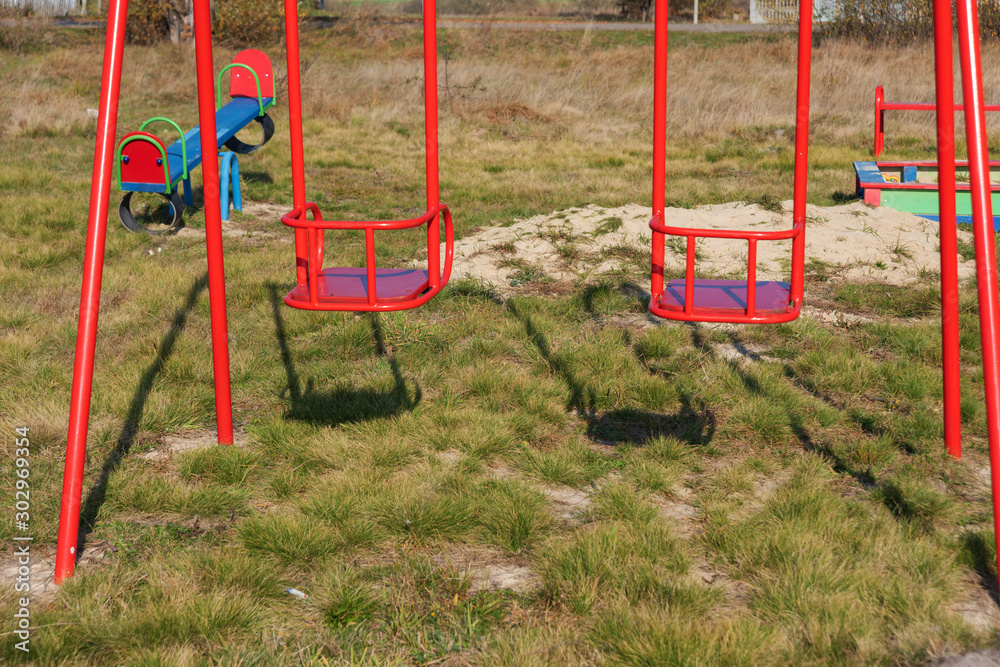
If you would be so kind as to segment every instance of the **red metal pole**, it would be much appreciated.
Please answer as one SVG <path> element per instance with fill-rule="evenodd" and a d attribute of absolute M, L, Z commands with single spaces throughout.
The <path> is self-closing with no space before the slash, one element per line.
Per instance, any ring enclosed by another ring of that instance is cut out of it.
<path fill-rule="evenodd" d="M 110 0 L 109 5 L 96 140 L 92 173 L 87 237 L 83 273 L 66 455 L 55 568 L 55 584 L 61 584 L 74 573 L 90 408 L 110 190 L 111 186 L 128 0 Z"/>
<path fill-rule="evenodd" d="M 285 14 L 286 56 L 288 87 L 289 134 L 291 149 L 291 156 L 293 207 L 301 211 L 304 219 L 307 215 L 304 167 L 301 85 L 297 0 L 285 0 L 284 5 Z M 305 284 L 308 279 L 307 263 L 311 259 L 308 248 L 306 229 L 295 229 L 296 264 L 297 284 Z"/>
<path fill-rule="evenodd" d="M 812 0 L 800 0 L 798 38 L 795 154 L 793 204 L 793 225 L 802 225 L 802 230 L 793 238 L 790 300 L 800 305 L 802 300 L 804 277 L 805 216 L 808 175 L 809 110 L 812 36 Z"/>
<path fill-rule="evenodd" d="M 959 314 L 958 293 L 955 148 L 951 1 L 947 0 L 934 0 L 934 24 L 939 184 L 940 257 L 941 267 L 943 380 L 944 432 L 946 448 L 949 454 L 958 459 L 961 455 Z M 877 100 L 882 91 L 880 86 L 877 90 Z"/>
<path fill-rule="evenodd" d="M 979 301 L 992 495 L 995 537 L 1000 542 L 1000 453 L 1000 304 L 998 300 L 997 271 L 992 214 L 982 76 L 976 3 L 972 0 L 957 0 L 957 10 L 960 54 L 968 150 L 978 294 Z"/>
<path fill-rule="evenodd" d="M 439 205 L 439 156 L 438 133 L 438 98 L 436 22 L 436 7 L 435 0 L 423 0 L 424 61 L 425 79 L 425 139 L 427 203 L 428 211 Z M 440 283 L 440 219 L 437 215 L 428 226 L 428 263 L 429 287 L 433 289 Z"/>
<path fill-rule="evenodd" d="M 665 157 L 667 94 L 668 0 L 655 0 L 654 74 L 653 135 L 652 218 L 663 215 L 665 204 Z M 663 292 L 664 278 L 665 237 L 662 232 L 652 231 L 652 254 L 651 299 L 655 301 Z M 692 304 L 685 301 L 685 311 Z M 688 239 L 689 252 L 693 241 Z M 691 276 L 686 279 L 691 283 Z"/>
<path fill-rule="evenodd" d="M 876 86 L 875 105 L 875 123 L 873 149 L 874 157 L 878 158 L 883 151 L 884 147 L 884 112 L 882 108 L 884 103 L 884 91 L 882 85 Z M 950 52 L 950 40 L 949 42 L 949 54 Z"/>
<path fill-rule="evenodd" d="M 210 0 L 194 0 L 194 24 L 199 115 L 202 157 L 204 209 L 206 224 L 206 239 L 214 378 L 218 440 L 219 444 L 233 444 L 233 431 L 229 356 L 221 216 L 219 168 L 216 121 L 211 33 Z"/>

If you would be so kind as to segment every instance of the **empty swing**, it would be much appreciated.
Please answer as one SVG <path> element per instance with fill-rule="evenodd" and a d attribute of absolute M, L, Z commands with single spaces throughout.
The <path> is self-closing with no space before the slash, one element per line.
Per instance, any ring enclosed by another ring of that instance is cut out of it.
<path fill-rule="evenodd" d="M 805 212 L 808 160 L 809 89 L 812 35 L 812 0 L 800 0 L 799 17 L 793 212 L 792 229 L 770 232 L 687 228 L 667 225 L 665 218 L 666 94 L 667 72 L 667 24 L 668 0 L 656 0 L 655 15 L 653 190 L 653 215 L 649 225 L 652 230 L 652 259 L 650 313 L 668 320 L 743 323 L 774 323 L 790 321 L 798 317 L 802 304 L 804 269 Z M 695 278 L 696 243 L 698 238 L 717 238 L 743 240 L 748 243 L 747 279 L 743 280 L 720 280 Z M 757 281 L 757 243 L 792 239 L 791 282 Z M 685 277 L 663 283 L 666 235 L 685 238 Z"/>
<path fill-rule="evenodd" d="M 423 15 L 425 125 L 427 206 L 424 214 L 413 219 L 386 221 L 325 221 L 317 205 L 306 200 L 304 165 L 298 23 L 295 0 L 285 0 L 285 12 L 293 199 L 293 210 L 281 218 L 283 224 L 295 228 L 296 286 L 284 298 L 286 304 L 299 309 L 335 311 L 396 311 L 420 306 L 439 293 L 449 280 L 453 259 L 453 231 L 450 211 L 439 199 L 436 21 L 434 0 L 423 0 Z M 414 228 L 427 226 L 427 269 L 375 267 L 375 232 Z M 326 230 L 364 230 L 366 267 L 343 267 L 323 268 Z M 444 223 L 446 249 L 443 270 L 440 255 L 441 219 Z"/>

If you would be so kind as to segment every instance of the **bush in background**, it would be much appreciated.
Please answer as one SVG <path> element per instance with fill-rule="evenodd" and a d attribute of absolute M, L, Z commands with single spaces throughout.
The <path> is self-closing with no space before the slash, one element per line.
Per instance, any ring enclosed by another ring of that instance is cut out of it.
<path fill-rule="evenodd" d="M 130 0 L 128 8 L 128 19 L 126 25 L 126 42 L 130 44 L 151 45 L 159 43 L 167 39 L 169 35 L 168 13 L 170 9 L 171 0 Z"/>
<path fill-rule="evenodd" d="M 46 20 L 28 17 L 24 10 L 15 7 L 0 5 L 0 50 L 16 54 L 21 54 L 41 42 L 44 28 L 49 24 Z"/>
<path fill-rule="evenodd" d="M 221 44 L 234 47 L 252 47 L 261 48 L 276 43 L 283 32 L 283 3 L 279 0 L 217 0 L 214 5 L 213 34 Z"/>
<path fill-rule="evenodd" d="M 232 47 L 267 46 L 276 42 L 282 33 L 283 25 L 283 6 L 280 0 L 217 0 L 213 5 L 212 33 L 218 43 Z M 189 42 L 193 35 L 193 13 L 191 0 L 130 0 L 128 22 L 126 28 L 126 40 L 131 44 L 150 45 L 169 40 L 173 43 Z"/>
<path fill-rule="evenodd" d="M 826 26 L 829 34 L 867 43 L 872 45 L 899 46 L 930 39 L 933 34 L 933 0 L 842 0 L 833 19 Z"/>
<path fill-rule="evenodd" d="M 901 46 L 913 43 L 931 40 L 933 36 L 933 0 L 842 0 L 834 19 L 825 25 L 828 34 L 847 38 L 873 45 Z M 980 34 L 982 42 L 994 42 L 1000 40 L 1000 0 L 978 0 Z M 958 24 L 953 5 L 953 28 Z"/>

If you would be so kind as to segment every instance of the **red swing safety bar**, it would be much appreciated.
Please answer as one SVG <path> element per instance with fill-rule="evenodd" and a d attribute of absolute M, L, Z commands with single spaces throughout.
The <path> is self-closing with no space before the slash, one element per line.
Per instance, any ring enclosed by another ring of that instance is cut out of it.
<path fill-rule="evenodd" d="M 383 221 L 325 221 L 317 205 L 306 201 L 298 28 L 296 0 L 285 0 L 289 114 L 294 209 L 280 219 L 284 224 L 295 229 L 296 285 L 285 297 L 285 304 L 299 309 L 333 311 L 394 311 L 418 307 L 434 297 L 448 282 L 452 270 L 454 237 L 450 209 L 439 201 L 438 116 L 436 17 L 435 0 L 423 0 L 425 139 L 427 210 L 421 217 L 405 220 Z M 374 231 L 410 229 L 427 225 L 427 270 L 376 268 Z M 365 268 L 351 267 L 322 268 L 326 230 L 345 230 L 364 231 L 366 264 Z M 445 228 L 445 263 L 441 271 L 440 251 L 441 220 Z"/>
<path fill-rule="evenodd" d="M 652 259 L 650 312 L 662 318 L 691 322 L 776 323 L 794 320 L 801 311 L 804 276 L 805 211 L 808 163 L 809 91 L 812 37 L 812 0 L 800 0 L 799 11 L 793 221 L 791 229 L 771 232 L 760 232 L 676 227 L 665 224 L 665 195 L 667 44 L 667 28 L 668 0 L 655 0 L 654 81 L 653 215 L 649 225 L 652 230 Z M 699 237 L 744 240 L 748 243 L 747 280 L 712 280 L 695 278 L 696 241 Z M 791 283 L 756 280 L 757 243 L 792 239 Z M 686 238 L 686 265 L 685 278 L 664 283 L 665 239 L 667 235 Z"/>
<path fill-rule="evenodd" d="M 324 221 L 317 205 L 311 202 L 306 204 L 306 214 L 312 213 L 313 219 L 306 218 L 298 208 L 280 219 L 283 223 L 298 230 L 306 230 L 306 252 L 297 254 L 298 261 L 306 266 L 306 280 L 298 284 L 285 298 L 285 303 L 295 308 L 315 310 L 358 311 L 391 311 L 413 308 L 424 304 L 441 291 L 450 278 L 453 261 L 453 231 L 451 214 L 447 206 L 439 205 L 418 218 L 400 221 Z M 414 228 L 428 225 L 428 253 L 440 250 L 432 239 L 430 231 L 439 215 L 445 221 L 446 253 L 443 275 L 421 270 L 376 268 L 374 234 L 375 230 L 390 230 Z M 326 229 L 365 230 L 366 268 L 331 268 L 321 269 L 325 245 L 323 233 Z"/>
<path fill-rule="evenodd" d="M 656 234 L 686 237 L 686 266 L 684 279 L 668 281 L 664 289 L 662 259 L 659 268 L 659 291 L 650 303 L 650 311 L 654 314 L 669 319 L 688 321 L 753 323 L 779 323 L 795 319 L 800 313 L 804 266 L 793 266 L 791 284 L 774 281 L 756 281 L 757 242 L 793 239 L 793 244 L 803 242 L 804 222 L 796 222 L 791 229 L 774 232 L 759 232 L 697 229 L 663 225 L 663 213 L 650 220 L 649 224 Z M 746 281 L 698 279 L 694 278 L 697 238 L 741 239 L 748 241 L 748 268 Z"/>

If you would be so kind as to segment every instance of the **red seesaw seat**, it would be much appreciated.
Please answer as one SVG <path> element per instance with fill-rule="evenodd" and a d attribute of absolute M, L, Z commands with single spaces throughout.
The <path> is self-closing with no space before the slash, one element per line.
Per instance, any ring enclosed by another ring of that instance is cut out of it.
<path fill-rule="evenodd" d="M 299 207 L 282 217 L 282 222 L 295 229 L 297 286 L 283 299 L 288 306 L 308 310 L 345 311 L 393 311 L 419 307 L 440 292 L 449 280 L 453 263 L 454 243 L 451 213 L 446 205 L 438 204 L 419 218 L 395 221 L 324 221 L 316 203 L 306 203 L 305 214 Z M 374 237 L 375 231 L 416 228 L 425 225 L 428 229 L 428 270 L 376 268 Z M 365 268 L 351 267 L 322 268 L 325 242 L 323 233 L 329 229 L 365 231 L 366 263 Z M 445 223 L 445 259 L 443 271 L 439 271 L 440 263 L 439 227 L 441 218 Z"/>
<path fill-rule="evenodd" d="M 660 291 L 655 289 L 657 282 L 663 285 L 662 251 L 653 255 L 661 259 L 659 266 L 654 259 L 654 289 L 649 308 L 652 314 L 668 319 L 686 321 L 745 323 L 776 323 L 794 320 L 800 313 L 803 275 L 798 248 L 803 245 L 804 222 L 796 222 L 791 229 L 774 232 L 758 232 L 675 227 L 663 225 L 663 214 L 658 214 L 648 223 L 654 234 L 654 245 L 664 245 L 664 235 L 686 237 L 686 266 L 684 279 L 670 280 Z M 696 238 L 700 238 L 742 239 L 748 241 L 748 256 L 747 279 L 741 280 L 695 279 Z M 757 281 L 756 276 L 757 242 L 793 239 L 793 254 L 791 283 L 772 281 Z"/>

